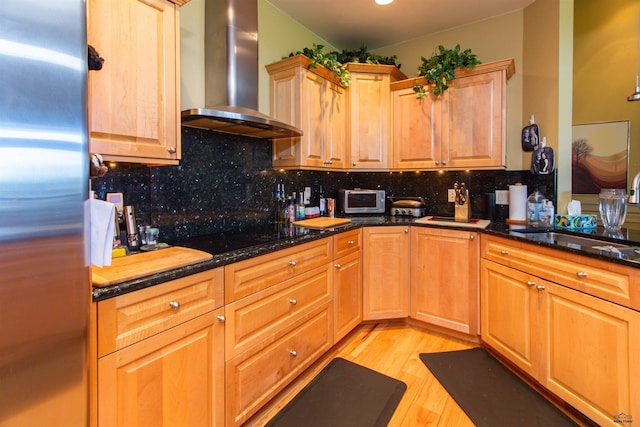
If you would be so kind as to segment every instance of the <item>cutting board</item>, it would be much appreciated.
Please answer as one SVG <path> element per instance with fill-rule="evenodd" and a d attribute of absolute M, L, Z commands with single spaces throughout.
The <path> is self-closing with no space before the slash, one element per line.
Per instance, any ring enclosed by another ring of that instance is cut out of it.
<path fill-rule="evenodd" d="M 165 271 L 208 260 L 214 258 L 211 254 L 201 251 L 189 248 L 179 247 L 169 247 L 169 248 L 126 256 L 113 259 L 111 266 L 101 267 L 92 266 L 92 284 L 99 287 L 112 285 Z"/>
<path fill-rule="evenodd" d="M 314 218 L 292 222 L 294 226 L 303 227 L 313 229 L 323 229 L 341 226 L 351 223 L 351 220 L 346 218 L 319 217 L 318 218 Z"/>

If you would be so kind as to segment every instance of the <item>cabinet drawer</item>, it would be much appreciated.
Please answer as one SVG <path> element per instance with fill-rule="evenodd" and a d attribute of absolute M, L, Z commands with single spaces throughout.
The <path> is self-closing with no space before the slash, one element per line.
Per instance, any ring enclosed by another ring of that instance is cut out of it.
<path fill-rule="evenodd" d="M 329 264 L 326 265 L 239 300 L 226 306 L 225 310 L 227 330 L 226 337 L 226 360 L 230 360 L 237 355 L 262 341 L 279 330 L 290 329 L 291 323 L 321 305 L 331 301 L 331 294 L 332 284 Z"/>
<path fill-rule="evenodd" d="M 227 304 L 278 283 L 328 263 L 332 258 L 332 239 L 326 238 L 289 248 L 272 253 L 225 266 L 225 303 Z"/>
<path fill-rule="evenodd" d="M 227 425 L 239 426 L 277 393 L 296 378 L 298 374 L 321 356 L 331 345 L 331 313 L 330 304 L 326 303 L 302 320 L 294 330 L 280 337 L 276 337 L 226 363 L 226 415 Z"/>
<path fill-rule="evenodd" d="M 482 253 L 484 258 L 509 266 L 559 284 L 632 308 L 640 309 L 640 289 L 634 275 L 634 268 L 566 252 L 560 250 L 504 239 L 483 236 Z"/>
<path fill-rule="evenodd" d="M 97 312 L 98 330 L 98 356 L 100 357 L 127 346 L 222 306 L 224 289 L 224 278 L 223 267 L 189 276 L 98 302 Z"/>
<path fill-rule="evenodd" d="M 343 256 L 356 252 L 360 250 L 362 245 L 362 233 L 361 229 L 357 229 L 339 234 L 333 237 L 333 258 L 336 259 Z"/>

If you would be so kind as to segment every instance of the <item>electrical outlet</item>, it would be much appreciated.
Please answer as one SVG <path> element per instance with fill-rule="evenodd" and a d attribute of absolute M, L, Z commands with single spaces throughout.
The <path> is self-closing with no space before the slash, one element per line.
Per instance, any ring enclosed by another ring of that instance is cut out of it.
<path fill-rule="evenodd" d="M 455 202 L 455 189 L 448 189 L 448 202 Z"/>
<path fill-rule="evenodd" d="M 496 199 L 496 205 L 508 205 L 509 203 L 509 191 L 507 190 L 497 190 L 495 191 Z"/>

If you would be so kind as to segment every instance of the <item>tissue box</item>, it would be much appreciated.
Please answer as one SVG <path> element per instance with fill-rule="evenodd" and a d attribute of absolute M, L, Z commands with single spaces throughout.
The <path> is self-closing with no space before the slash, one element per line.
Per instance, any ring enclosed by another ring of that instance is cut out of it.
<path fill-rule="evenodd" d="M 554 225 L 557 228 L 573 229 L 580 228 L 597 228 L 597 215 L 577 215 L 559 214 L 555 214 Z"/>

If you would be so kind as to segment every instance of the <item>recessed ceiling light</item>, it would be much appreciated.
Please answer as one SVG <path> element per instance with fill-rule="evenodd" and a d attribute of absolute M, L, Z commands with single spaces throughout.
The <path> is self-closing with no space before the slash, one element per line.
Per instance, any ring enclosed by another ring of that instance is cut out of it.
<path fill-rule="evenodd" d="M 393 0 L 375 0 L 375 3 L 379 5 L 387 5 L 393 2 Z"/>

